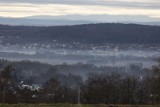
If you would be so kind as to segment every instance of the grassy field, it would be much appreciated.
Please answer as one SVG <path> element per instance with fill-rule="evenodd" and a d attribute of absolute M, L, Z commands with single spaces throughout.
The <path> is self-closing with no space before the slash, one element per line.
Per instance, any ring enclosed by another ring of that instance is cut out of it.
<path fill-rule="evenodd" d="M 0 104 L 0 107 L 160 107 L 160 105 L 88 105 L 90 104 L 83 105 L 69 104 L 6 104 L 4 105 Z"/>

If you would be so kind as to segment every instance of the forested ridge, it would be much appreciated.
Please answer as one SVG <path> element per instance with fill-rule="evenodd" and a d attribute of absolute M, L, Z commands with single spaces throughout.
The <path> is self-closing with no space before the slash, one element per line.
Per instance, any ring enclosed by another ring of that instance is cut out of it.
<path fill-rule="evenodd" d="M 56 40 L 62 43 L 69 43 L 78 42 L 86 44 L 95 44 L 116 43 L 132 43 L 147 44 L 160 43 L 160 26 L 136 25 L 138 24 L 124 24 L 116 23 L 118 24 L 112 23 L 106 23 L 104 24 L 86 24 L 82 25 L 66 26 L 58 26 L 46 27 L 40 26 L 42 27 L 28 26 L 16 26 L 0 25 L 0 37 L 4 36 L 3 37 L 3 43 L 5 43 L 9 42 L 13 44 L 18 43 L 22 44 L 25 43 L 46 43 L 53 42 L 53 40 Z"/>

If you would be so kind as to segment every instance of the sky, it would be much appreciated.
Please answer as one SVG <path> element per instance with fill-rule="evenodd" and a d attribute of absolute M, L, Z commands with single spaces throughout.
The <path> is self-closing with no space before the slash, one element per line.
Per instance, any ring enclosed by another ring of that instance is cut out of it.
<path fill-rule="evenodd" d="M 74 15 L 72 14 L 81 15 L 126 15 L 135 16 L 140 15 L 149 17 L 154 18 L 160 19 L 160 0 L 0 0 L 0 16 L 5 17 L 14 17 L 14 18 L 31 16 L 44 15 L 58 16 L 61 15 Z"/>

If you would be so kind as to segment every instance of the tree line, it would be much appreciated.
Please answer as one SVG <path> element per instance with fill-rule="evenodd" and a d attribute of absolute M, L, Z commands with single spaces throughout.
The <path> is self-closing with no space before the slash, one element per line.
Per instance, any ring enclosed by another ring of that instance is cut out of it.
<path fill-rule="evenodd" d="M 160 64 L 158 65 L 153 67 L 151 71 L 151 75 L 143 77 L 142 76 L 128 75 L 124 75 L 118 72 L 100 73 L 102 74 L 96 73 L 90 73 L 90 75 L 86 78 L 82 80 L 83 79 L 72 79 L 75 83 L 75 85 L 71 85 L 70 86 L 68 82 L 62 82 L 54 76 L 45 81 L 44 82 L 41 86 L 42 87 L 37 87 L 35 83 L 35 85 L 27 84 L 23 83 L 23 81 L 19 81 L 19 76 L 14 72 L 16 72 L 15 68 L 12 67 L 14 66 L 7 66 L 3 68 L 1 68 L 0 73 L 0 103 L 72 103 L 95 104 L 159 104 L 160 102 L 160 83 L 159 85 L 160 79 Z M 72 76 L 74 75 L 69 75 Z"/>

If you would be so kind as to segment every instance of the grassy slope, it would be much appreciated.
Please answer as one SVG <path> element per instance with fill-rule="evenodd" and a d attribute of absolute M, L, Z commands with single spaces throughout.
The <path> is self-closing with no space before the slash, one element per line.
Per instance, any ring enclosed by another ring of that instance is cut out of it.
<path fill-rule="evenodd" d="M 10 104 L 6 104 L 4 105 L 0 105 L 0 107 L 160 107 L 160 105 L 79 105 L 65 104 L 51 104 L 53 105 L 47 104 L 12 104 L 14 105 Z"/>

